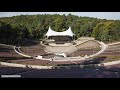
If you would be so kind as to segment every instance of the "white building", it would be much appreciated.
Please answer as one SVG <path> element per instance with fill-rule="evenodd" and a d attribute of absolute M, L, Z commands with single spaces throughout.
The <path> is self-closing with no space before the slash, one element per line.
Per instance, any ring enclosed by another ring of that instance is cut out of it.
<path fill-rule="evenodd" d="M 69 41 L 74 39 L 74 35 L 75 35 L 72 31 L 70 26 L 68 29 L 68 30 L 61 32 L 57 32 L 53 30 L 49 27 L 49 28 L 46 34 L 45 33 L 46 38 L 54 41 Z"/>

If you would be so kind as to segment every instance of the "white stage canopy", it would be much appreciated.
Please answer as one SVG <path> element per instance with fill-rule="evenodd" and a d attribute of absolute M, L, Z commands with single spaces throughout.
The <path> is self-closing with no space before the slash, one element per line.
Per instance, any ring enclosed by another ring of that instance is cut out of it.
<path fill-rule="evenodd" d="M 75 35 L 72 31 L 70 26 L 69 29 L 65 31 L 61 32 L 57 32 L 53 30 L 49 27 L 48 32 L 46 34 L 47 37 L 52 36 L 69 36 L 73 37 Z"/>

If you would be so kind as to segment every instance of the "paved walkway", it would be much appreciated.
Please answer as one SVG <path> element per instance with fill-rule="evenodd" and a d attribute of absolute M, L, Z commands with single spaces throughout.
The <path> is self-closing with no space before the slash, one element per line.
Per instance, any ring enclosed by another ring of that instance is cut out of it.
<path fill-rule="evenodd" d="M 69 46 L 61 46 L 63 47 L 57 46 L 55 47 L 51 46 L 47 46 L 45 49 L 46 52 L 55 53 L 67 53 L 65 54 L 73 52 L 78 49 L 73 45 L 71 46 L 67 47 Z"/>
<path fill-rule="evenodd" d="M 106 45 L 102 42 L 97 42 L 100 43 L 102 49 L 97 53 L 89 56 L 81 57 L 71 57 L 63 58 L 63 60 L 62 59 L 58 60 L 60 59 L 56 60 L 57 61 L 67 61 L 65 60 L 73 62 L 77 60 L 85 60 L 87 58 L 94 57 L 104 52 L 104 51 L 107 47 L 109 45 L 109 46 L 112 45 L 119 44 L 120 42 L 118 43 L 116 43 Z M 20 47 L 14 47 L 15 52 L 23 56 L 27 57 L 31 57 L 31 56 L 23 54 L 22 52 L 21 54 Z M 120 59 L 119 61 L 115 61 L 111 62 L 103 63 L 104 66 L 106 66 L 118 64 L 120 63 Z M 97 64 L 100 65 L 102 64 Z M 44 59 L 45 59 L 45 58 L 44 57 Z M 47 60 L 48 60 L 48 59 L 47 58 Z"/>
<path fill-rule="evenodd" d="M 100 43 L 102 49 L 97 53 L 93 55 L 84 57 L 72 57 L 68 58 L 67 56 L 67 58 L 63 58 L 63 59 L 68 60 L 74 63 L 74 60 L 85 60 L 87 58 L 93 57 L 98 55 L 102 53 L 103 53 L 107 46 L 116 45 L 116 44 L 120 44 L 120 42 L 116 43 L 108 44 L 106 45 L 102 42 L 97 42 Z M 3 65 L 15 67 L 21 67 L 30 68 L 43 69 L 47 69 L 47 67 L 44 67 L 33 65 L 34 66 L 20 64 L 10 63 L 4 62 L 0 62 L 1 65 Z M 20 47 L 18 47 L 14 46 L 14 48 L 15 52 L 19 54 L 20 55 L 21 55 L 25 57 L 31 58 L 31 56 L 25 54 L 21 51 Z M 102 64 L 102 65 L 106 66 L 117 65 L 115 64 L 120 64 L 120 60 L 116 61 L 109 62 L 103 63 Z M 52 69 L 54 67 L 48 67 L 48 68 Z M 97 66 L 101 66 L 101 64 L 97 64 L 99 65 Z M 12 45 L 8 45 L 6 46 L 10 46 Z M 63 61 L 65 60 L 60 59 Z M 45 59 L 44 57 L 43 60 Z M 2 45 L 4 45 L 3 43 Z"/>
<path fill-rule="evenodd" d="M 94 57 L 100 54 L 103 53 L 106 48 L 108 46 L 104 44 L 103 42 L 98 42 L 98 41 L 94 40 L 96 42 L 99 43 L 101 45 L 101 50 L 98 53 L 89 56 L 84 56 L 84 57 L 78 56 L 78 57 L 67 57 L 67 58 L 59 58 L 59 59 L 54 59 L 54 61 L 62 61 L 63 62 L 63 61 L 80 61 L 80 60 L 85 60 L 89 58 Z M 64 47 L 53 47 L 52 49 L 51 47 L 46 47 L 49 48 L 50 50 L 56 51 L 54 53 L 60 52 L 61 51 L 62 52 L 62 51 L 66 51 L 66 54 L 69 51 L 69 52 L 72 52 L 75 51 L 76 49 L 74 45 L 73 46 L 71 46 L 71 48 L 69 47 L 64 48 Z M 21 53 L 21 51 L 20 51 L 20 47 L 16 47 L 15 45 L 14 49 L 16 53 L 20 54 L 21 55 L 25 57 L 31 58 L 32 57 L 23 53 Z M 46 58 L 41 58 L 42 60 L 46 60 Z M 87 41 L 85 41 L 86 43 Z M 48 57 L 47 60 L 48 60 Z M 63 50 L 61 51 L 61 50 Z M 50 59 L 50 60 L 52 60 Z"/>
<path fill-rule="evenodd" d="M 120 44 L 120 42 L 115 42 L 117 43 L 106 44 L 109 46 L 117 44 Z"/>
<path fill-rule="evenodd" d="M 14 46 L 14 51 L 20 55 L 21 55 L 25 57 L 31 58 L 32 56 L 27 55 L 23 53 L 20 49 L 20 47 L 18 47 Z"/>

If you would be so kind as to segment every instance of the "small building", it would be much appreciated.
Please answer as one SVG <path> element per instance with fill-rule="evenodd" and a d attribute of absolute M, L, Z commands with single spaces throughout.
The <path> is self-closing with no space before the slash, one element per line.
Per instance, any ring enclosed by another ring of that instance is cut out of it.
<path fill-rule="evenodd" d="M 46 34 L 45 35 L 46 39 L 57 43 L 64 42 L 69 42 L 73 40 L 74 40 L 74 35 L 75 35 L 72 31 L 70 26 L 68 29 L 68 30 L 61 32 L 57 32 L 53 30 L 49 27 L 49 28 Z"/>

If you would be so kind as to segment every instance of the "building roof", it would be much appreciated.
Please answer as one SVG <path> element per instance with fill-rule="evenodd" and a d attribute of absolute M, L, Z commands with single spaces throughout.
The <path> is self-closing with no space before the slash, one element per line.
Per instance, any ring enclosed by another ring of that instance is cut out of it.
<path fill-rule="evenodd" d="M 65 31 L 61 32 L 57 32 L 53 30 L 49 27 L 48 32 L 46 34 L 47 37 L 52 36 L 69 36 L 73 37 L 74 33 L 72 31 L 70 26 L 69 29 Z"/>

